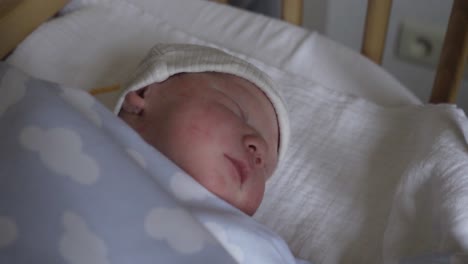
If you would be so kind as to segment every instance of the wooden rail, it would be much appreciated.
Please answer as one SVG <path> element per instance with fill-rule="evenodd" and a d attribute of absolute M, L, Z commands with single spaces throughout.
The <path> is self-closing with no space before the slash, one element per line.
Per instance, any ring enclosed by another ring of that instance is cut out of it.
<path fill-rule="evenodd" d="M 303 13 L 303 0 L 282 0 L 282 19 L 287 22 L 300 26 L 302 25 Z"/>
<path fill-rule="evenodd" d="M 468 0 L 454 0 L 445 38 L 429 103 L 455 103 L 464 72 L 464 67 L 468 58 Z M 367 9 L 361 53 L 377 64 L 381 65 L 382 63 L 392 4 L 392 0 L 368 0 Z M 294 24 L 302 24 L 302 0 L 283 0 L 283 19 Z"/>
<path fill-rule="evenodd" d="M 458 88 L 460 85 L 463 75 L 468 53 L 468 0 L 454 0 L 451 13 L 445 38 L 439 62 L 430 100 L 431 103 L 455 103 L 457 95 Z"/>
<path fill-rule="evenodd" d="M 392 4 L 392 0 L 368 0 L 367 11 L 365 23 L 362 47 L 361 52 L 365 56 L 371 60 L 380 65 L 383 57 L 386 39 L 388 26 Z"/>
<path fill-rule="evenodd" d="M 43 1 L 35 0 L 0 0 L 0 59 L 3 59 L 10 52 L 35 29 L 42 23 L 59 11 L 69 0 L 47 0 L 47 4 L 44 4 Z"/>

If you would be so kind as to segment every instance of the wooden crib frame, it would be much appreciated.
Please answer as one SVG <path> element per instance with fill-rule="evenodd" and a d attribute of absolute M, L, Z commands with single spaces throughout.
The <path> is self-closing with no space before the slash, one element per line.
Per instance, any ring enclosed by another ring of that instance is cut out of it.
<path fill-rule="evenodd" d="M 468 51 L 468 1 L 464 0 L 454 0 L 443 46 L 430 99 L 430 103 L 444 103 L 442 102 L 454 103 L 456 99 L 458 89 L 462 79 Z M 362 54 L 366 56 L 375 62 L 381 65 L 385 44 L 386 35 L 392 2 L 391 0 L 368 0 L 368 5 L 362 49 Z"/>
<path fill-rule="evenodd" d="M 454 0 L 443 46 L 430 99 L 430 103 L 454 103 L 457 96 L 457 91 L 463 76 L 464 67 L 468 54 L 468 0 Z M 49 0 L 45 1 L 31 0 L 1 0 L 0 5 L 0 58 L 4 58 L 11 51 L 29 34 L 38 26 L 56 13 L 66 4 L 69 0 Z M 368 0 L 367 12 L 361 53 L 377 64 L 381 64 L 382 60 L 392 3 L 392 0 Z M 282 0 L 282 19 L 296 25 L 302 25 L 303 7 L 303 0 Z M 95 89 L 93 93 L 115 89 L 115 87 Z M 221 3 L 228 3 L 228 0 L 214 0 Z"/>
<path fill-rule="evenodd" d="M 430 99 L 430 103 L 453 103 L 456 101 L 458 88 L 462 79 L 468 52 L 468 0 L 454 0 L 443 46 Z M 392 4 L 392 0 L 368 0 L 367 11 L 361 53 L 376 63 L 381 65 L 384 51 L 388 25 Z M 302 25 L 303 9 L 303 0 L 282 0 L 282 19 L 296 25 Z M 227 3 L 229 0 L 218 0 L 217 2 Z"/>

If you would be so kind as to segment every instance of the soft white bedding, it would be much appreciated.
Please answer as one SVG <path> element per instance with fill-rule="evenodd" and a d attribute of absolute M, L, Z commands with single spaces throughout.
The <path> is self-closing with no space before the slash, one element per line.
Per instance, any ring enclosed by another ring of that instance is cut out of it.
<path fill-rule="evenodd" d="M 287 160 L 269 182 L 264 202 L 255 217 L 272 228 L 285 238 L 296 255 L 320 263 L 382 263 L 384 259 L 390 263 L 403 256 L 423 254 L 427 251 L 461 250 L 456 233 L 463 238 L 466 216 L 461 209 L 449 210 L 468 206 L 463 197 L 467 180 L 465 174 L 466 140 L 457 120 L 464 120 L 464 116 L 451 107 L 429 108 L 414 106 L 420 102 L 393 78 L 377 66 L 353 52 L 317 34 L 270 19 L 204 1 L 164 0 L 80 0 L 72 3 L 61 18 L 55 19 L 41 27 L 24 42 L 9 59 L 11 63 L 38 77 L 86 89 L 121 82 L 155 42 L 186 42 L 217 46 L 248 60 L 271 75 L 285 96 L 289 107 L 293 134 Z M 446 158 L 441 167 L 416 167 L 425 162 L 432 150 L 438 150 L 447 134 L 442 131 L 449 131 L 448 136 L 456 148 L 445 157 L 455 157 L 459 154 L 460 160 Z M 452 186 L 461 186 L 445 198 L 444 210 L 432 212 L 433 191 L 432 187 L 445 182 Z M 449 177 L 434 174 L 433 168 L 442 168 L 453 161 L 463 170 L 448 173 Z M 455 221 L 460 232 L 450 229 Z"/>
<path fill-rule="evenodd" d="M 290 86 L 295 92 L 286 98 L 290 106 L 292 138 L 287 159 L 267 186 L 266 197 L 255 217 L 283 236 L 297 256 L 319 263 L 398 263 L 402 258 L 434 253 L 468 253 L 468 160 L 468 122 L 462 110 L 446 105 L 415 105 L 400 107 L 383 107 L 361 98 L 332 92 L 317 85 L 313 86 Z"/>
<path fill-rule="evenodd" d="M 358 54 L 318 34 L 275 20 L 211 2 L 195 0 L 74 0 L 65 11 L 69 12 L 80 9 L 76 14 L 72 14 L 64 19 L 57 19 L 47 24 L 29 37 L 11 57 L 8 61 L 35 76 L 78 86 L 91 87 L 110 84 L 121 79 L 140 59 L 143 55 L 156 41 L 173 42 L 187 42 L 205 44 L 221 47 L 251 60 L 257 64 L 265 64 L 289 73 L 291 78 L 297 81 L 304 79 L 318 83 L 327 88 L 361 96 L 383 105 L 400 105 L 420 102 L 415 96 L 391 76 L 380 68 Z M 113 10 L 90 10 L 97 3 L 113 3 Z"/>

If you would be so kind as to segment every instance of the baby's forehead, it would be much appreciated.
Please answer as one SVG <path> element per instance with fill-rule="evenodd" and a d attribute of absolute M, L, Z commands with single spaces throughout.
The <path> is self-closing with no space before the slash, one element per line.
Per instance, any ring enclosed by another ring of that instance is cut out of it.
<path fill-rule="evenodd" d="M 197 77 L 200 81 L 204 81 L 205 85 L 209 85 L 209 87 L 223 92 L 244 92 L 242 95 L 252 97 L 263 96 L 269 101 L 270 101 L 263 91 L 254 83 L 244 78 L 231 74 L 227 73 L 211 72 L 203 72 L 199 73 L 191 73 L 179 74 L 174 77 L 182 78 L 191 83 Z M 206 92 L 210 92 L 207 89 Z"/>
<path fill-rule="evenodd" d="M 211 94 L 214 92 L 220 93 L 232 97 L 232 99 L 236 101 L 244 99 L 244 100 L 253 98 L 256 99 L 263 97 L 270 103 L 270 101 L 263 91 L 255 84 L 241 77 L 232 74 L 213 72 L 202 72 L 198 73 L 180 73 L 172 76 L 160 83 L 153 83 L 150 87 L 158 88 L 162 86 L 167 92 L 171 93 L 171 90 L 175 92 L 180 93 L 186 96 L 191 95 L 204 95 Z"/>

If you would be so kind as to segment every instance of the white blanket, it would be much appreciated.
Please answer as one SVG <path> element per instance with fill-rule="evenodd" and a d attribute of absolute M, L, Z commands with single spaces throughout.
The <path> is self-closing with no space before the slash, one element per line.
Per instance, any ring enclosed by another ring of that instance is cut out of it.
<path fill-rule="evenodd" d="M 328 90 L 312 83 L 281 83 L 289 103 L 292 131 L 292 138 L 286 161 L 267 186 L 267 195 L 256 217 L 283 235 L 298 256 L 320 263 L 393 263 L 402 257 L 438 252 L 453 253 L 468 250 L 468 157 L 466 139 L 468 132 L 468 122 L 462 111 L 451 105 L 437 105 L 394 107 L 383 107 L 360 98 Z M 301 209 L 293 209 L 287 204 L 294 204 Z M 273 209 L 276 213 L 274 217 L 270 214 Z"/>

